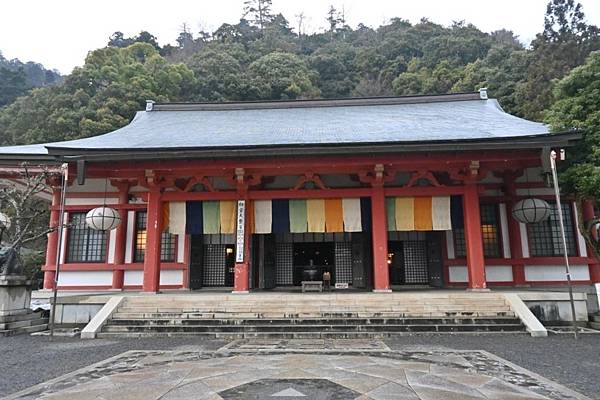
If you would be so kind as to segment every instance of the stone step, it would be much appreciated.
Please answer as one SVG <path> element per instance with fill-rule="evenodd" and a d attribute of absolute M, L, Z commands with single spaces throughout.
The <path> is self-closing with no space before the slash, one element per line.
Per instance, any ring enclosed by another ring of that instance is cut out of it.
<path fill-rule="evenodd" d="M 152 312 L 126 312 L 120 311 L 113 314 L 112 318 L 116 319 L 139 318 L 169 318 L 192 319 L 264 319 L 277 318 L 288 319 L 311 318 L 444 318 L 453 317 L 457 318 L 461 317 L 465 318 L 488 317 L 514 317 L 514 313 L 510 311 L 476 312 L 467 311 L 459 312 L 437 312 L 433 313 L 417 312 L 338 312 L 316 313 L 276 312 L 269 312 L 253 313 L 247 312 L 243 313 L 233 312 Z"/>
<path fill-rule="evenodd" d="M 291 327 L 287 325 L 267 326 L 227 326 L 215 327 L 181 326 L 176 325 L 162 326 L 147 325 L 143 326 L 119 326 L 109 325 L 101 329 L 103 333 L 207 333 L 213 334 L 224 333 L 242 334 L 246 336 L 250 334 L 305 334 L 342 333 L 356 332 L 361 333 L 371 333 L 376 334 L 380 332 L 394 333 L 399 332 L 411 332 L 415 333 L 434 332 L 507 332 L 524 331 L 522 324 L 487 324 L 469 325 L 456 324 L 452 325 L 395 325 L 373 326 L 327 325 L 314 325 Z"/>
<path fill-rule="evenodd" d="M 147 324 L 158 325 L 214 326 L 232 325 L 241 326 L 250 326 L 257 325 L 264 326 L 279 325 L 298 326 L 319 324 L 320 325 L 414 325 L 466 324 L 468 325 L 479 324 L 519 324 L 522 322 L 517 318 L 511 317 L 476 318 L 465 317 L 461 318 L 312 318 L 290 319 L 240 319 L 236 318 L 224 319 L 160 318 L 114 318 L 110 321 L 110 325 L 143 325 Z"/>
<path fill-rule="evenodd" d="M 511 308 L 507 305 L 496 305 L 490 306 L 478 304 L 465 306 L 455 306 L 447 305 L 437 306 L 417 305 L 413 306 L 401 305 L 396 306 L 386 305 L 382 305 L 370 307 L 364 306 L 358 307 L 354 307 L 338 305 L 333 305 L 325 307 L 319 307 L 311 305 L 307 305 L 296 307 L 292 307 L 281 305 L 276 307 L 274 306 L 257 305 L 253 306 L 249 305 L 244 307 L 229 307 L 224 305 L 217 307 L 189 307 L 181 306 L 173 307 L 151 306 L 121 306 L 117 311 L 142 312 L 154 311 L 171 312 L 181 311 L 186 312 L 246 312 L 269 311 L 295 311 L 302 312 L 321 311 L 325 312 L 346 311 L 360 311 L 364 312 L 371 311 L 412 311 L 416 310 L 423 311 L 436 311 L 487 310 L 507 310 Z"/>
<path fill-rule="evenodd" d="M 14 329 L 8 330 L 0 330 L 0 337 L 5 336 L 11 336 L 19 334 L 27 333 L 31 333 L 43 331 L 48 329 L 48 327 L 47 323 L 44 323 L 44 324 L 22 327 Z"/>

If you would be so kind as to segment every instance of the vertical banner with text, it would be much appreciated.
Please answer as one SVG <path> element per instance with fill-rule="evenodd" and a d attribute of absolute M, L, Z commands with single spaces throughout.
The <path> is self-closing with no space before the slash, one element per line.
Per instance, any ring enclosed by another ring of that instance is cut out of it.
<path fill-rule="evenodd" d="M 245 219 L 245 200 L 238 200 L 237 207 L 237 229 L 236 252 L 236 263 L 243 263 L 244 259 Z"/>

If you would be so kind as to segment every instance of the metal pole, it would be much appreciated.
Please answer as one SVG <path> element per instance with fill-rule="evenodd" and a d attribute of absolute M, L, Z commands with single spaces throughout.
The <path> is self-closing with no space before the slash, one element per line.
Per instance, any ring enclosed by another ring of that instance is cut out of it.
<path fill-rule="evenodd" d="M 561 204 L 560 199 L 560 192 L 557 175 L 556 166 L 556 152 L 552 149 L 550 156 L 551 167 L 553 179 L 556 202 L 557 212 L 559 218 L 559 222 L 563 247 L 563 254 L 564 256 L 570 303 L 571 304 L 572 320 L 573 330 L 575 339 L 577 339 L 577 329 L 578 331 L 575 309 L 575 305 L 571 280 L 571 275 L 569 262 L 567 245 Z"/>
<path fill-rule="evenodd" d="M 57 301 L 58 281 L 60 269 L 60 263 L 62 244 L 64 225 L 65 197 L 67 187 L 68 175 L 68 164 L 64 163 L 61 167 L 62 171 L 62 184 L 60 200 L 60 205 L 58 229 L 58 240 L 56 256 L 56 266 L 53 289 L 53 299 L 51 307 L 50 322 L 49 320 L 50 328 L 50 340 L 51 342 L 54 336 L 55 318 L 56 305 Z"/>

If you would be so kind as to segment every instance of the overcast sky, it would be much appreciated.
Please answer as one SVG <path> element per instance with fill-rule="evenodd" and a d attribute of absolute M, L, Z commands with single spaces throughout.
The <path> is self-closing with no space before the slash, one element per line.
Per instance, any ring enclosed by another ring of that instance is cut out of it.
<path fill-rule="evenodd" d="M 241 18 L 244 0 L 104 0 L 100 1 L 76 0 L 5 0 L 0 3 L 0 50 L 6 58 L 40 62 L 48 68 L 55 68 L 64 74 L 70 72 L 73 67 L 82 65 L 88 51 L 105 46 L 110 35 L 116 31 L 122 31 L 127 36 L 134 35 L 145 29 L 157 36 L 160 44 L 174 43 L 182 24 L 186 23 L 194 33 L 200 30 L 214 31 L 222 22 L 235 23 Z M 514 31 L 527 44 L 543 29 L 543 19 L 547 0 L 273 0 L 273 11 L 282 13 L 296 27 L 296 16 L 302 11 L 307 17 L 306 28 L 311 31 L 323 30 L 326 24 L 325 16 L 330 4 L 345 11 L 347 21 L 353 28 L 360 22 L 373 28 L 394 17 L 407 19 L 414 23 L 425 17 L 434 22 L 448 25 L 457 20 L 465 20 L 488 32 L 502 28 Z M 600 25 L 600 0 L 581 0 L 588 23 Z"/>

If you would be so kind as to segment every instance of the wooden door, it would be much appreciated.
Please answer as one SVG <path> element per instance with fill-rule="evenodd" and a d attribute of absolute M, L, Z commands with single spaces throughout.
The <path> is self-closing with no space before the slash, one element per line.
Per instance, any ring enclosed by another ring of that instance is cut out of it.
<path fill-rule="evenodd" d="M 427 232 L 427 260 L 428 266 L 429 284 L 434 287 L 443 287 L 443 271 L 442 248 L 442 232 Z"/>
<path fill-rule="evenodd" d="M 190 235 L 190 249 L 189 280 L 190 278 L 189 287 L 192 291 L 193 290 L 202 288 L 203 280 L 204 245 L 203 239 L 203 235 Z"/>

